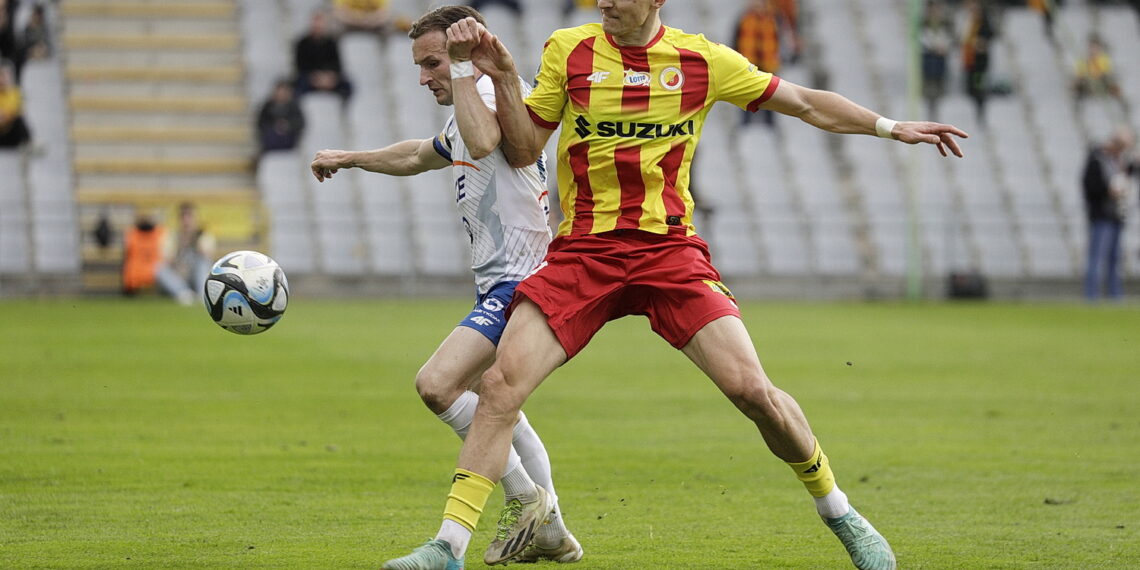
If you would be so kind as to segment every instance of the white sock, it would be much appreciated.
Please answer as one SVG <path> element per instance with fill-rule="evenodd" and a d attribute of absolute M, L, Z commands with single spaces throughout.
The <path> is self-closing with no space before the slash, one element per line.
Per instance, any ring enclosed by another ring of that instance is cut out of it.
<path fill-rule="evenodd" d="M 501 480 L 507 499 L 514 498 L 534 500 L 534 483 L 524 469 L 518 453 L 512 447 L 509 451 L 506 468 Z M 451 427 L 461 439 L 465 439 L 473 419 L 478 402 L 478 395 L 470 391 L 466 391 L 444 412 L 437 415 L 439 419 Z"/>
<path fill-rule="evenodd" d="M 517 499 L 524 503 L 528 503 L 536 501 L 538 496 L 537 486 L 521 464 L 504 475 L 501 480 L 504 491 L 504 500 L 509 501 L 512 499 Z"/>
<path fill-rule="evenodd" d="M 539 547 L 552 548 L 559 545 L 563 537 L 569 534 L 558 507 L 557 495 L 552 480 L 549 456 L 541 440 L 524 413 L 520 411 L 518 420 L 513 431 L 513 446 L 517 451 L 527 472 L 535 483 L 542 486 L 550 495 L 555 507 L 549 518 L 549 524 L 540 525 L 536 531 L 535 542 Z"/>
<path fill-rule="evenodd" d="M 828 494 L 823 497 L 813 498 L 816 506 L 817 511 L 821 517 L 832 519 L 841 517 L 849 512 L 850 508 L 847 496 L 836 485 Z"/>
<path fill-rule="evenodd" d="M 472 532 L 462 525 L 450 519 L 444 519 L 440 528 L 435 538 L 445 540 L 450 544 L 453 556 L 461 560 L 463 559 L 470 540 L 472 536 Z"/>

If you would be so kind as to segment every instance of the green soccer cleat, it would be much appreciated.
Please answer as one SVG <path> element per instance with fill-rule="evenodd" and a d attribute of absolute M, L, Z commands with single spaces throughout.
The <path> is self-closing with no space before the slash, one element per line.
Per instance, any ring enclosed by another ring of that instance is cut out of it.
<path fill-rule="evenodd" d="M 838 518 L 830 519 L 826 518 L 822 519 L 841 541 L 851 557 L 853 564 L 861 570 L 896 570 L 896 561 L 893 552 L 886 540 L 869 522 L 852 507 L 848 513 Z"/>
<path fill-rule="evenodd" d="M 508 501 L 501 514 L 495 539 L 488 547 L 485 553 L 484 562 L 489 565 L 505 564 L 520 553 L 530 544 L 539 525 L 545 524 L 554 507 L 551 497 L 542 487 L 536 486 L 538 497 L 535 502 L 523 503 L 515 499 Z"/>
<path fill-rule="evenodd" d="M 464 561 L 453 556 L 451 546 L 448 542 L 441 539 L 434 539 L 415 549 L 411 554 L 385 562 L 381 569 L 386 570 L 464 570 Z"/>
<path fill-rule="evenodd" d="M 532 542 L 513 562 L 526 563 L 532 563 L 545 560 L 549 560 L 559 563 L 569 563 L 578 562 L 583 557 L 583 549 L 573 535 L 567 534 L 556 548 L 543 548 Z"/>

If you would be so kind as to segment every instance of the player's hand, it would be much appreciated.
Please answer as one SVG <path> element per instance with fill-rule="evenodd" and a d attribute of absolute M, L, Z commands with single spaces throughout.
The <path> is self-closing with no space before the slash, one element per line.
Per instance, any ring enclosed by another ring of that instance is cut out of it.
<path fill-rule="evenodd" d="M 480 42 L 471 52 L 471 60 L 482 73 L 489 75 L 495 80 L 513 78 L 518 75 L 513 58 L 505 46 L 496 36 L 485 29 Z"/>
<path fill-rule="evenodd" d="M 320 182 L 330 178 L 341 168 L 349 167 L 347 160 L 347 152 L 336 150 L 321 150 L 316 155 L 310 166 L 312 172 L 316 179 Z"/>
<path fill-rule="evenodd" d="M 896 124 L 892 132 L 895 139 L 910 144 L 928 143 L 936 145 L 942 156 L 948 156 L 947 149 L 959 158 L 964 156 L 955 137 L 968 138 L 969 134 L 952 125 L 930 122 L 903 121 Z"/>
<path fill-rule="evenodd" d="M 471 16 L 452 24 L 446 32 L 448 55 L 453 62 L 468 61 L 472 59 L 472 50 L 479 45 L 482 37 L 489 32 Z"/>

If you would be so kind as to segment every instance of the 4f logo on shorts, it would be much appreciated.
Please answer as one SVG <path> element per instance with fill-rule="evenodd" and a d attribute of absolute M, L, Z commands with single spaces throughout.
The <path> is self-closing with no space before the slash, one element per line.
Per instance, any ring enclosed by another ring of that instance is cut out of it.
<path fill-rule="evenodd" d="M 492 326 L 495 322 L 493 320 L 487 317 L 481 316 L 476 316 L 471 318 L 470 317 L 471 322 L 484 327 Z"/>
<path fill-rule="evenodd" d="M 723 283 L 719 281 L 709 280 L 702 280 L 707 285 L 714 291 L 722 294 L 735 302 L 735 298 L 731 292 Z"/>

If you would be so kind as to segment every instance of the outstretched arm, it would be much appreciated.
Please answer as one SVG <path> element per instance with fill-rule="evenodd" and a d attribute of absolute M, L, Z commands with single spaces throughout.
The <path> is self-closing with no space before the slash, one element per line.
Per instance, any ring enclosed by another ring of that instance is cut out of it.
<path fill-rule="evenodd" d="M 955 137 L 967 138 L 968 134 L 954 126 L 940 123 L 911 121 L 896 122 L 885 119 L 876 113 L 853 102 L 837 93 L 803 87 L 787 81 L 781 81 L 772 96 L 760 107 L 796 117 L 820 129 L 842 134 L 859 134 L 876 135 L 901 141 L 910 144 L 927 143 L 935 145 L 943 156 L 948 156 L 947 149 L 957 157 L 964 156 Z"/>
<path fill-rule="evenodd" d="M 380 149 L 363 151 L 323 150 L 318 152 L 311 164 L 311 170 L 317 180 L 322 182 L 331 177 L 341 168 L 359 168 L 372 172 L 398 176 L 409 176 L 430 170 L 439 169 L 450 165 L 449 161 L 435 151 L 433 139 L 402 141 Z"/>
<path fill-rule="evenodd" d="M 498 38 L 484 29 L 479 44 L 471 52 L 472 60 L 481 72 L 491 77 L 495 87 L 497 115 L 501 133 L 501 146 L 512 167 L 524 167 L 538 160 L 553 130 L 544 128 L 534 123 L 524 102 L 517 71 L 511 54 Z"/>

